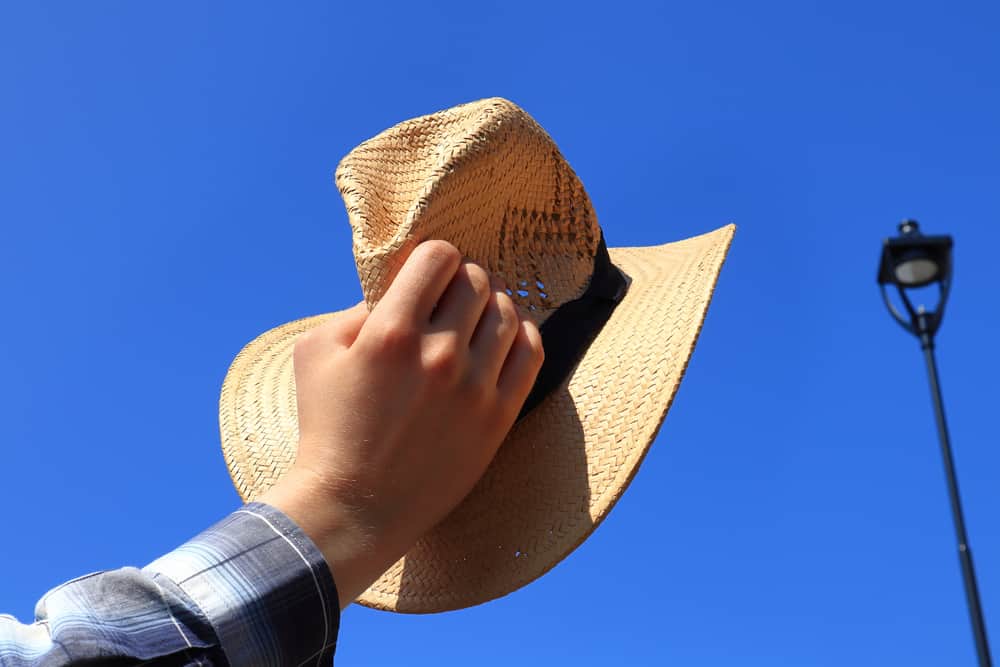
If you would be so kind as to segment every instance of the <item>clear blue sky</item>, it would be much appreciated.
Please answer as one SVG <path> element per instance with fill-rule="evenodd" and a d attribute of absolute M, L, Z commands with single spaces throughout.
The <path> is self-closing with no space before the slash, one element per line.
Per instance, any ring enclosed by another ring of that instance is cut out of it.
<path fill-rule="evenodd" d="M 344 614 L 338 665 L 960 665 L 974 660 L 924 371 L 917 343 L 889 320 L 873 283 L 880 244 L 902 217 L 917 217 L 927 232 L 954 234 L 957 277 L 939 340 L 941 373 L 988 625 L 1000 653 L 1000 452 L 997 435 L 1000 317 L 996 271 L 1000 233 L 1000 13 L 995 2 L 829 2 L 567 3 L 506 1 L 399 3 L 32 2 L 0 5 L 0 412 L 2 416 L 0 608 L 27 620 L 44 590 L 78 574 L 151 560 L 238 506 L 219 449 L 216 400 L 228 364 L 244 343 L 276 323 L 352 305 L 359 297 L 346 216 L 331 177 L 338 160 L 358 142 L 400 120 L 481 97 L 503 95 L 523 106 L 550 131 L 587 186 L 611 246 L 657 244 L 736 222 L 740 226 L 688 375 L 660 435 L 628 493 L 592 538 L 543 579 L 497 602 L 455 613 L 413 618 L 352 607 Z"/>

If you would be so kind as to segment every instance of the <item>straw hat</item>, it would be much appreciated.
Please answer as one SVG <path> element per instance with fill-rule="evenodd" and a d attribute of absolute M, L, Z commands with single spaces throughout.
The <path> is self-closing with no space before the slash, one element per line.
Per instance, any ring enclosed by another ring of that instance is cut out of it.
<path fill-rule="evenodd" d="M 401 123 L 356 147 L 339 165 L 334 179 L 345 201 L 353 234 L 354 253 L 365 299 L 370 307 L 377 303 L 412 249 L 423 239 L 444 239 L 512 287 L 515 302 L 540 325 L 547 358 L 532 397 L 472 494 L 359 597 L 360 604 L 400 612 L 435 612 L 467 607 L 505 595 L 540 577 L 581 544 L 607 515 L 635 475 L 670 406 L 694 346 L 735 227 L 730 225 L 706 234 L 659 246 L 607 248 L 588 195 L 550 137 L 528 114 L 507 100 L 493 97 Z M 327 313 L 283 324 L 252 340 L 233 361 L 222 387 L 220 413 L 222 448 L 232 479 L 241 496 L 249 502 L 272 486 L 294 461 L 298 438 L 292 352 L 297 336 L 333 316 Z"/>

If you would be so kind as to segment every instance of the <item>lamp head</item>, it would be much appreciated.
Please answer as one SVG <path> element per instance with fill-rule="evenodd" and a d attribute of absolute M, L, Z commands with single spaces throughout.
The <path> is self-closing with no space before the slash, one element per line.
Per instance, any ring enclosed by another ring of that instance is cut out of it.
<path fill-rule="evenodd" d="M 933 336 L 940 324 L 951 283 L 953 239 L 948 235 L 926 236 L 921 233 L 917 221 L 908 219 L 899 224 L 899 236 L 884 240 L 882 253 L 877 277 L 886 304 L 894 318 L 905 328 L 915 334 Z M 923 287 L 938 283 L 940 299 L 934 311 L 928 312 L 922 306 L 915 310 L 906 290 Z M 909 321 L 895 308 L 886 291 L 886 285 L 895 285 L 909 316 Z"/>
<path fill-rule="evenodd" d="M 877 282 L 881 284 L 893 284 L 903 288 L 923 287 L 937 281 L 944 281 L 950 276 L 951 266 L 951 250 L 953 243 L 951 236 L 925 236 L 920 232 L 918 223 L 914 220 L 904 220 L 899 226 L 900 236 L 884 240 Z"/>

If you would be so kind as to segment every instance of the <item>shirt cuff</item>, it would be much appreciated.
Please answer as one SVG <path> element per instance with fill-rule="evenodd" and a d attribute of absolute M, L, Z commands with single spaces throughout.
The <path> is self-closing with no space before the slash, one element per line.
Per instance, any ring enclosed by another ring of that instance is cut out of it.
<path fill-rule="evenodd" d="M 274 665 L 329 664 L 335 649 L 340 617 L 339 600 L 333 577 L 319 550 L 297 525 L 277 509 L 261 503 L 251 503 L 238 510 L 185 544 L 148 565 L 144 571 L 165 576 L 183 590 L 208 618 L 231 665 Z"/>

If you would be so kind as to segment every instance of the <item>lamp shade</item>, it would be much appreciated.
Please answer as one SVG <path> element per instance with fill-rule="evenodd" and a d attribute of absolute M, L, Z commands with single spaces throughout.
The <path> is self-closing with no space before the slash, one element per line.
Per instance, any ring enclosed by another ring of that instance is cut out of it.
<path fill-rule="evenodd" d="M 900 237 L 885 239 L 877 280 L 881 284 L 894 284 L 904 288 L 922 287 L 936 281 L 943 281 L 948 277 L 951 267 L 951 251 L 953 243 L 951 236 L 925 236 L 919 232 L 919 227 L 915 221 L 907 220 L 899 225 Z"/>

